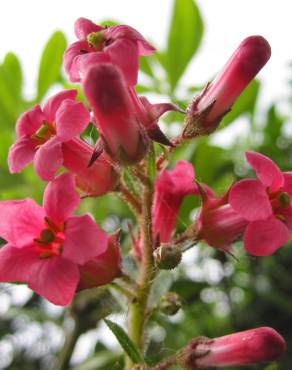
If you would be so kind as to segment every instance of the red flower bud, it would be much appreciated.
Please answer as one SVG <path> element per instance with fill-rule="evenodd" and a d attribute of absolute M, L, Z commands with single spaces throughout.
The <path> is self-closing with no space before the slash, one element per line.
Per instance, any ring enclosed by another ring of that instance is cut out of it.
<path fill-rule="evenodd" d="M 179 352 L 177 361 L 186 369 L 190 370 L 197 369 L 201 369 L 213 367 L 226 367 L 233 366 L 250 365 L 263 362 L 274 361 L 286 350 L 286 345 L 285 341 L 281 335 L 273 329 L 268 327 L 262 327 L 236 333 L 213 339 L 202 337 L 193 340 L 184 348 Z"/>
<path fill-rule="evenodd" d="M 215 130 L 223 117 L 231 108 L 236 99 L 267 62 L 271 55 L 271 49 L 269 43 L 261 36 L 250 36 L 244 40 L 235 51 L 215 80 L 207 86 L 203 92 L 190 104 L 186 117 L 186 122 L 184 132 L 184 137 L 190 137 L 202 134 L 209 134 Z"/>

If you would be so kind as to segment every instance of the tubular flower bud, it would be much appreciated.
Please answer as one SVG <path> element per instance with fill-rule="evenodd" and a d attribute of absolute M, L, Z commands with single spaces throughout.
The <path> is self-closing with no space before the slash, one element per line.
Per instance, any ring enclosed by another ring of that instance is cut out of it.
<path fill-rule="evenodd" d="M 101 64 L 89 68 L 84 78 L 83 83 L 84 92 L 93 110 L 97 127 L 98 127 L 102 139 L 105 152 L 114 160 L 122 164 L 131 164 L 139 162 L 145 156 L 148 149 L 149 140 L 145 130 L 136 117 L 135 108 L 121 72 L 113 64 Z"/>
<path fill-rule="evenodd" d="M 117 168 L 110 164 L 102 153 L 97 160 L 88 168 L 88 164 L 91 158 L 94 149 L 92 146 L 80 139 L 75 139 L 62 144 L 63 161 L 64 159 L 63 166 L 76 175 L 76 184 L 87 196 L 98 196 L 114 190 L 119 180 L 119 174 Z"/>
<path fill-rule="evenodd" d="M 216 129 L 224 115 L 231 110 L 232 106 L 241 93 L 267 62 L 271 55 L 271 49 L 269 43 L 261 36 L 250 36 L 244 40 L 235 51 L 215 80 L 207 86 L 199 96 L 195 98 L 188 108 L 185 121 L 185 125 L 183 135 L 186 139 L 199 135 L 211 134 Z"/>
<path fill-rule="evenodd" d="M 284 339 L 278 332 L 271 328 L 267 327 L 262 327 L 254 329 L 248 330 L 236 333 L 213 339 L 202 337 L 193 340 L 177 354 L 177 362 L 184 368 L 189 370 L 211 368 L 211 367 L 222 368 L 233 366 L 251 365 L 264 362 L 275 361 L 286 349 L 286 344 Z"/>

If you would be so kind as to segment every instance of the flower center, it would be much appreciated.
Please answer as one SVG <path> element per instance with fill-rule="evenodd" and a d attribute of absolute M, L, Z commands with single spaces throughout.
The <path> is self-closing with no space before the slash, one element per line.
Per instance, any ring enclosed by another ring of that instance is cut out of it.
<path fill-rule="evenodd" d="M 43 123 L 39 129 L 30 137 L 35 140 L 41 145 L 43 144 L 53 136 L 56 135 L 56 130 L 54 124 L 51 124 L 47 122 L 43 122 Z"/>
<path fill-rule="evenodd" d="M 103 33 L 101 32 L 93 32 L 87 35 L 87 41 L 89 45 L 93 48 L 98 51 L 100 51 L 103 49 L 104 45 L 104 43 L 106 39 Z"/>
<path fill-rule="evenodd" d="M 273 208 L 275 210 L 279 208 L 286 207 L 290 204 L 291 200 L 291 196 L 288 193 L 281 190 L 280 190 L 274 194 L 269 194 L 270 201 Z"/>
<path fill-rule="evenodd" d="M 47 258 L 61 255 L 63 248 L 63 244 L 65 239 L 64 230 L 64 225 L 58 225 L 54 224 L 51 220 L 45 217 L 44 221 L 45 227 L 41 232 L 38 238 L 34 239 L 34 244 L 40 258 Z"/>

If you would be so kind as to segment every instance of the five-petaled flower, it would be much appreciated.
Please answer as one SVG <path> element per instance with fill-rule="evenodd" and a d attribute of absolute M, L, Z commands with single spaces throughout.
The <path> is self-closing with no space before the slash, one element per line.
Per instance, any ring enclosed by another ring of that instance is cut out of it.
<path fill-rule="evenodd" d="M 79 205 L 80 199 L 74 188 L 74 180 L 73 175 L 67 173 L 61 175 L 47 185 L 44 193 L 43 208 L 30 199 L 6 201 L 0 202 L 0 235 L 8 242 L 0 251 L 0 282 L 24 282 L 37 293 L 53 303 L 59 305 L 68 305 L 73 298 L 80 281 L 80 272 L 83 266 L 96 259 L 100 256 L 107 263 L 107 259 L 101 256 L 107 251 L 108 247 L 113 248 L 107 235 L 94 221 L 89 215 L 73 216 L 72 214 Z M 119 261 L 119 254 L 116 250 L 114 256 L 115 261 Z M 96 286 L 101 281 L 103 276 L 99 276 Z M 87 287 L 86 282 L 82 282 L 82 288 Z M 103 279 L 108 283 L 108 274 Z M 114 261 L 110 261 L 110 266 L 114 265 Z M 103 270 L 96 271 L 103 275 Z"/>
<path fill-rule="evenodd" d="M 107 62 L 112 63 L 120 68 L 129 86 L 133 86 L 137 84 L 137 80 L 139 65 L 139 56 L 144 56 L 151 55 L 155 50 L 144 38 L 140 33 L 131 27 L 124 25 L 105 27 L 100 26 L 85 18 L 79 18 L 75 24 L 75 33 L 79 40 L 68 47 L 64 55 L 64 64 L 65 70 L 68 74 L 71 82 L 79 82 L 89 66 Z"/>
<path fill-rule="evenodd" d="M 244 233 L 243 238 L 245 248 L 250 254 L 258 256 L 264 256 L 272 254 L 279 248 L 288 242 L 292 229 L 292 207 L 291 203 L 292 189 L 292 172 L 282 172 L 272 160 L 259 153 L 248 151 L 246 155 L 247 160 L 251 166 L 256 172 L 258 179 L 244 179 L 234 184 L 231 189 L 229 195 L 229 202 L 232 208 L 248 223 Z"/>
<path fill-rule="evenodd" d="M 44 180 L 48 181 L 53 179 L 56 171 L 63 164 L 62 143 L 68 142 L 81 134 L 88 124 L 90 120 L 90 114 L 82 103 L 75 101 L 77 94 L 77 90 L 64 90 L 50 98 L 42 110 L 38 104 L 21 115 L 17 122 L 16 127 L 17 139 L 10 149 L 8 157 L 9 170 L 13 173 L 20 172 L 24 167 L 33 161 L 36 173 Z"/>

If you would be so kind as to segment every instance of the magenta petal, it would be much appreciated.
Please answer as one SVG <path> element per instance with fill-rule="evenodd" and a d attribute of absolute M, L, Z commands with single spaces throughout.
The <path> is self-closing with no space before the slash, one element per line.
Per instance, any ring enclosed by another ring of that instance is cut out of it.
<path fill-rule="evenodd" d="M 54 304 L 64 306 L 68 305 L 73 299 L 79 279 L 79 271 L 77 265 L 61 257 L 52 257 L 47 259 L 40 259 L 38 263 L 33 265 L 28 286 L 41 296 L 45 298 Z"/>
<path fill-rule="evenodd" d="M 155 48 L 149 44 L 146 40 L 138 31 L 131 27 L 126 25 L 117 25 L 119 26 L 114 26 L 109 28 L 105 30 L 105 34 L 107 34 L 107 38 L 116 40 L 118 39 L 125 38 L 133 41 L 138 44 L 139 55 L 142 55 L 147 56 L 152 54 L 155 52 Z"/>
<path fill-rule="evenodd" d="M 92 51 L 92 49 L 91 49 L 86 41 L 79 41 L 74 43 L 68 47 L 64 54 L 63 60 L 65 72 L 68 74 L 71 82 L 79 82 L 80 78 L 79 71 L 75 63 L 76 58 L 80 55 L 87 55 L 82 53 L 82 49 L 86 52 Z"/>
<path fill-rule="evenodd" d="M 78 71 L 78 76 L 84 77 L 83 76 L 89 67 L 95 64 L 102 63 L 107 63 L 111 62 L 109 55 L 106 54 L 102 52 L 89 52 L 91 53 L 82 54 L 76 57 L 74 61 L 74 66 Z"/>
<path fill-rule="evenodd" d="M 289 240 L 290 234 L 288 229 L 284 223 L 273 216 L 272 216 L 266 220 L 256 221 L 249 223 L 244 234 L 244 245 L 246 250 L 251 254 L 257 256 L 265 256 L 270 255 L 282 246 L 286 244 Z"/>
<path fill-rule="evenodd" d="M 90 120 L 90 115 L 88 111 L 82 103 L 77 102 L 70 100 L 64 100 L 56 113 L 57 137 L 62 141 L 67 141 L 74 138 L 75 136 L 80 135 L 84 131 L 88 124 Z"/>
<path fill-rule="evenodd" d="M 231 189 L 229 195 L 229 202 L 233 209 L 237 212 L 248 221 L 253 221 L 265 219 L 272 214 L 272 208 L 267 194 L 264 187 L 258 180 L 252 179 L 244 179 L 234 184 Z"/>
<path fill-rule="evenodd" d="M 38 105 L 37 105 L 25 112 L 20 116 L 16 123 L 16 132 L 18 137 L 26 136 L 30 136 L 34 134 L 40 127 L 42 124 L 46 119 L 46 117 L 41 109 L 42 108 Z"/>
<path fill-rule="evenodd" d="M 63 161 L 63 157 L 61 147 L 61 143 L 55 138 L 49 140 L 44 144 L 40 147 L 36 153 L 34 161 L 34 168 L 39 177 L 44 180 L 49 181 L 53 179 L 58 168 L 62 165 Z"/>
<path fill-rule="evenodd" d="M 46 114 L 47 120 L 51 123 L 55 121 L 56 112 L 64 101 L 68 99 L 71 100 L 75 101 L 77 94 L 77 90 L 65 90 L 60 92 L 49 99 L 44 107 L 44 113 Z"/>
<path fill-rule="evenodd" d="M 39 257 L 33 247 L 17 248 L 10 245 L 6 245 L 0 249 L 0 282 L 28 282 L 31 270 L 34 264 L 39 261 Z"/>
<path fill-rule="evenodd" d="M 291 195 L 292 197 L 292 172 L 283 172 L 284 180 L 283 191 L 284 191 Z"/>
<path fill-rule="evenodd" d="M 20 138 L 10 147 L 8 157 L 8 161 L 9 171 L 12 173 L 17 173 L 19 172 L 30 163 L 33 161 L 36 151 L 36 143 L 29 137 L 24 137 Z"/>
<path fill-rule="evenodd" d="M 66 223 L 65 230 L 65 239 L 63 253 L 63 257 L 75 263 L 82 265 L 91 259 L 100 255 L 107 249 L 107 235 L 94 221 L 89 215 L 84 215 L 82 216 L 78 216 L 70 217 Z"/>
<path fill-rule="evenodd" d="M 110 57 L 113 64 L 117 66 L 121 69 L 126 80 L 128 85 L 133 86 L 137 84 L 138 71 L 139 67 L 139 63 L 138 48 L 136 43 L 130 40 L 126 39 L 119 39 L 114 42 L 104 49 L 104 50 Z"/>
<path fill-rule="evenodd" d="M 269 158 L 257 152 L 247 151 L 246 154 L 246 158 L 249 163 L 256 173 L 259 179 L 265 187 L 270 187 L 272 191 L 278 190 L 282 186 L 284 182 L 283 174 L 275 163 Z"/>
<path fill-rule="evenodd" d="M 85 40 L 88 34 L 92 33 L 93 32 L 98 32 L 104 29 L 102 27 L 98 25 L 97 25 L 88 19 L 80 17 L 76 22 L 75 21 L 74 28 L 75 34 L 79 40 Z"/>
<path fill-rule="evenodd" d="M 39 236 L 39 234 L 43 227 L 44 213 L 43 208 L 30 199 L 26 199 L 24 200 L 20 200 L 4 201 L 0 202 L 0 236 L 15 246 L 20 247 L 31 244 L 35 238 Z"/>
<path fill-rule="evenodd" d="M 43 203 L 46 214 L 49 218 L 53 220 L 56 224 L 62 223 L 67 220 L 70 215 L 78 208 L 80 202 L 80 198 L 78 194 L 75 189 L 75 184 L 74 175 L 68 173 L 64 173 L 59 176 L 49 183 L 45 189 Z"/>
<path fill-rule="evenodd" d="M 283 207 L 279 209 L 277 209 L 277 215 L 281 216 L 279 217 L 284 223 L 288 228 L 288 229 L 292 231 L 292 207 L 290 204 L 289 206 Z"/>

